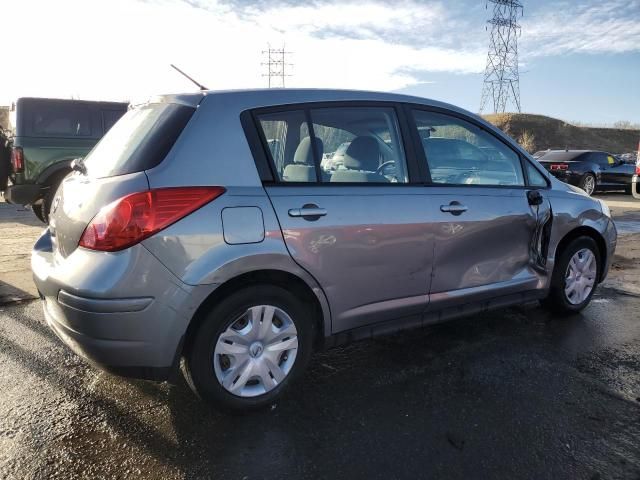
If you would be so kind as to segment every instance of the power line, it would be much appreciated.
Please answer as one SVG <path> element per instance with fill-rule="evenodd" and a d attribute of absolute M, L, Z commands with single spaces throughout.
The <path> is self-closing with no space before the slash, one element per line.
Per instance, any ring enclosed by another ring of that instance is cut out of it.
<path fill-rule="evenodd" d="M 285 88 L 285 79 L 292 76 L 289 72 L 294 64 L 287 61 L 287 55 L 291 55 L 293 52 L 286 51 L 284 43 L 282 48 L 272 48 L 270 44 L 268 44 L 268 49 L 262 51 L 263 56 L 266 55 L 267 61 L 260 64 L 266 68 L 266 72 L 261 75 L 268 78 L 268 87 L 272 88 L 278 87 Z"/>
<path fill-rule="evenodd" d="M 522 30 L 517 19 L 523 15 L 523 6 L 521 2 L 516 0 L 488 0 L 486 5 L 493 4 L 493 17 L 486 22 L 491 26 L 490 41 L 480 106 L 480 113 L 485 109 L 487 102 L 492 102 L 494 113 L 502 113 L 506 111 L 507 105 L 513 104 L 518 112 L 521 112 L 518 64 L 518 44 L 517 40 Z"/>

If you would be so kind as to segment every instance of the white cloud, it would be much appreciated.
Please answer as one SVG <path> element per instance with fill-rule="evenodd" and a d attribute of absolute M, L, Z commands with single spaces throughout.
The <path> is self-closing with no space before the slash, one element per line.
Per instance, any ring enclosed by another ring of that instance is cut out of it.
<path fill-rule="evenodd" d="M 412 71 L 476 72 L 483 69 L 484 51 L 464 51 L 430 45 L 407 45 L 383 39 L 384 32 L 413 31 L 424 26 L 427 30 L 441 28 L 446 18 L 440 3 L 435 2 L 416 16 L 412 2 L 386 6 L 375 1 L 343 4 L 326 4 L 315 7 L 274 5 L 261 10 L 251 6 L 240 12 L 216 1 L 206 2 L 206 8 L 194 8 L 193 4 L 167 0 L 141 2 L 122 0 L 103 2 L 84 0 L 61 0 L 56 2 L 32 0 L 16 0 L 2 7 L 12 21 L 6 23 L 5 38 L 13 39 L 11 73 L 1 77 L 0 104 L 26 95 L 113 99 L 138 98 L 157 93 L 190 90 L 193 86 L 168 67 L 170 63 L 175 63 L 211 89 L 265 87 L 261 52 L 268 42 L 278 46 L 285 41 L 294 54 L 291 59 L 295 64 L 289 86 L 350 88 L 387 90 L 400 88 L 416 82 Z M 334 32 L 330 37 L 321 38 L 323 31 Z"/>
<path fill-rule="evenodd" d="M 3 37 L 10 46 L 10 62 L 5 61 L 0 78 L 0 105 L 26 95 L 126 100 L 143 98 L 155 93 L 191 90 L 193 86 L 168 66 L 175 63 L 211 89 L 266 87 L 262 53 L 269 41 L 273 46 L 285 45 L 294 52 L 291 61 L 295 63 L 288 86 L 394 90 L 416 83 L 429 72 L 480 73 L 484 68 L 488 38 L 483 26 L 486 10 L 437 0 L 405 0 L 390 2 L 375 0 L 318 0 L 301 4 L 290 1 L 228 0 L 56 0 L 4 0 L 3 5 Z M 640 0 L 614 1 L 589 5 L 564 2 L 537 7 L 543 14 L 522 19 L 521 60 L 536 55 L 555 55 L 570 52 L 619 52 L 640 50 Z"/>
<path fill-rule="evenodd" d="M 611 0 L 607 2 L 588 3 L 560 2 L 548 6 L 548 11 L 530 20 L 523 19 L 522 45 L 525 55 L 536 56 L 558 55 L 572 53 L 619 53 L 640 51 L 640 1 Z"/>

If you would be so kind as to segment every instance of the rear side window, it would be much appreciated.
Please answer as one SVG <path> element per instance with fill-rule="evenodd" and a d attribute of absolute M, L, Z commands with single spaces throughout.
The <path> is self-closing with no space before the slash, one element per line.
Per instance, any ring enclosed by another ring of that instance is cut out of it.
<path fill-rule="evenodd" d="M 393 108 L 385 107 L 337 107 L 312 109 L 311 114 L 313 130 L 323 154 L 321 165 L 324 180 L 333 183 L 343 182 L 352 183 L 408 183 L 408 170 L 399 130 L 398 122 Z"/>
<path fill-rule="evenodd" d="M 89 175 L 97 178 L 127 174 L 152 168 L 159 164 L 167 154 L 195 111 L 195 108 L 183 105 L 162 103 L 160 104 L 149 104 L 130 110 L 114 125 L 87 156 L 85 162 Z"/>
<path fill-rule="evenodd" d="M 346 107 L 312 108 L 307 112 L 312 124 L 307 123 L 307 113 L 304 109 L 256 115 L 279 182 L 312 183 L 408 183 L 408 169 L 394 108 L 384 107 Z"/>
<path fill-rule="evenodd" d="M 34 135 L 45 136 L 76 137 L 84 137 L 91 136 L 90 113 L 89 109 L 78 106 L 72 106 L 49 104 L 42 104 L 32 112 L 32 131 Z"/>
<path fill-rule="evenodd" d="M 316 182 L 317 180 L 314 158 L 312 150 L 312 144 L 304 111 L 299 110 L 260 115 L 258 119 L 279 181 L 286 182 Z"/>

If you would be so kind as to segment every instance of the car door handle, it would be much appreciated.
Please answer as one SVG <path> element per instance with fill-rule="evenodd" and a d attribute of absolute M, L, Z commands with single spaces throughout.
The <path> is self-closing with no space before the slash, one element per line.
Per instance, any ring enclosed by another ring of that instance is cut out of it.
<path fill-rule="evenodd" d="M 327 215 L 327 210 L 316 206 L 303 206 L 305 207 L 290 209 L 288 213 L 290 217 L 302 217 L 306 219 L 314 220 L 320 217 Z"/>
<path fill-rule="evenodd" d="M 468 207 L 459 203 L 454 201 L 455 202 L 452 202 L 448 205 L 441 205 L 440 208 L 441 212 L 448 213 L 450 213 L 454 215 L 459 215 L 467 211 Z"/>

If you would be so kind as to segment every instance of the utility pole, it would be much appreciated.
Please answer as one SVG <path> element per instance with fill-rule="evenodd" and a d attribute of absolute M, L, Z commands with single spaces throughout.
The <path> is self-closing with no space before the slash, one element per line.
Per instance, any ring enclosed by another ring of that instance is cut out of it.
<path fill-rule="evenodd" d="M 486 6 L 492 5 L 494 15 L 487 22 L 491 27 L 489 48 L 486 68 L 484 74 L 484 81 L 480 105 L 480 113 L 485 109 L 487 102 L 492 102 L 493 113 L 505 113 L 507 105 L 512 104 L 518 112 L 521 112 L 518 63 L 518 45 L 517 41 L 522 31 L 517 19 L 523 15 L 523 4 L 517 0 L 487 0 Z"/>
<path fill-rule="evenodd" d="M 267 68 L 266 72 L 261 75 L 268 78 L 268 88 L 285 88 L 285 79 L 292 76 L 291 74 L 287 73 L 294 64 L 287 62 L 286 56 L 292 54 L 292 52 L 286 51 L 284 43 L 282 48 L 272 48 L 270 44 L 268 44 L 268 49 L 262 51 L 263 56 L 266 55 L 268 61 L 260 63 Z"/>

